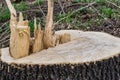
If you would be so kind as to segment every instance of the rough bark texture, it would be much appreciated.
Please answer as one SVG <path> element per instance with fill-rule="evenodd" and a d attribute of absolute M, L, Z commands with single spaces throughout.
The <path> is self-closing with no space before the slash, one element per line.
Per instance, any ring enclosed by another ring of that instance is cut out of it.
<path fill-rule="evenodd" d="M 8 64 L 1 61 L 0 64 L 0 80 L 119 80 L 120 78 L 120 55 L 112 57 L 111 58 L 95 62 L 86 63 L 72 64 L 60 64 L 56 65 L 58 64 L 50 65 L 26 65 L 22 64 L 16 65 L 18 64 L 12 64 L 8 65 Z"/>

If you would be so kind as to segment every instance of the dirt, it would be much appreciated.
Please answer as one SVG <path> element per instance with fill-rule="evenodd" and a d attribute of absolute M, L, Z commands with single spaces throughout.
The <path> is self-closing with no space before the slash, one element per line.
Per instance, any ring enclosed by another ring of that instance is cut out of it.
<path fill-rule="evenodd" d="M 86 30 L 90 31 L 94 31 L 105 32 L 115 36 L 120 37 L 120 20 L 112 19 L 108 20 L 110 21 L 104 21 L 102 25 L 101 23 L 101 26 L 98 26 L 92 25 Z"/>

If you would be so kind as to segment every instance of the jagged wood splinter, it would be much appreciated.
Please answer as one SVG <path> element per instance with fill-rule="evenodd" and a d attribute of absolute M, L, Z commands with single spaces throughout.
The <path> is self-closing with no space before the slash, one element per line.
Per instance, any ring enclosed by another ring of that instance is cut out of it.
<path fill-rule="evenodd" d="M 33 49 L 33 53 L 38 52 L 42 50 L 43 50 L 43 31 L 41 30 L 41 26 L 39 22 L 38 27 L 37 29 L 36 19 L 35 17 L 34 24 L 34 29 L 35 27 L 34 32 L 34 38 Z"/>

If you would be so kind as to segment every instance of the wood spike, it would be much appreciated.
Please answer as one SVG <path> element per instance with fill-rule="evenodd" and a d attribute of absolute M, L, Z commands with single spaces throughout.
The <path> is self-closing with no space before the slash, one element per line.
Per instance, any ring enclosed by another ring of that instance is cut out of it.
<path fill-rule="evenodd" d="M 17 17 L 17 14 L 15 9 L 12 5 L 12 4 L 10 0 L 5 0 L 9 9 L 11 14 L 14 14 L 15 17 Z"/>
<path fill-rule="evenodd" d="M 34 37 L 38 36 L 37 35 L 36 33 L 37 31 L 37 27 L 36 16 L 34 19 Z"/>
<path fill-rule="evenodd" d="M 21 11 L 19 14 L 19 21 L 23 21 L 23 15 Z"/>
<path fill-rule="evenodd" d="M 35 34 L 34 39 L 35 37 L 34 41 L 33 48 L 33 53 L 38 52 L 42 50 L 43 50 L 44 46 L 43 48 L 43 32 L 40 27 L 40 22 L 38 25 L 38 29 L 36 30 L 34 30 L 34 36 Z"/>
<path fill-rule="evenodd" d="M 36 31 L 37 27 L 37 21 L 35 16 L 34 21 L 34 28 Z"/>
<path fill-rule="evenodd" d="M 11 33 L 13 32 L 13 34 L 15 30 L 13 29 L 16 27 L 17 23 L 17 14 L 15 9 L 12 4 L 10 0 L 5 0 L 10 11 L 11 16 L 10 17 L 10 28 L 11 30 L 12 28 Z"/>
<path fill-rule="evenodd" d="M 30 30 L 28 26 L 28 21 L 23 21 L 23 18 L 22 13 L 20 13 L 19 18 L 19 22 L 17 22 L 16 12 L 11 10 L 9 11 L 11 12 L 10 25 L 11 32 L 10 39 L 10 54 L 12 57 L 18 59 L 16 58 L 20 58 L 23 57 L 28 56 L 29 52 L 30 38 Z M 11 3 L 10 5 L 13 7 Z M 8 1 L 10 0 L 5 0 Z"/>
<path fill-rule="evenodd" d="M 48 0 L 48 11 L 46 19 L 46 24 L 45 28 L 46 28 L 50 27 L 52 30 L 53 24 L 53 2 L 54 4 L 53 0 Z"/>
<path fill-rule="evenodd" d="M 14 47 L 16 44 L 15 45 L 17 35 L 16 32 L 17 34 L 16 30 L 17 24 L 17 19 L 15 15 L 13 14 L 11 14 L 10 23 L 10 28 L 11 32 L 10 37 L 10 52 L 11 56 L 13 52 L 14 53 L 15 49 L 14 51 Z"/>
<path fill-rule="evenodd" d="M 20 58 L 26 56 L 28 56 L 29 52 L 30 38 L 30 30 L 28 26 L 28 21 L 23 21 L 23 16 L 21 12 L 19 15 L 19 22 L 17 22 L 17 16 L 16 11 L 12 5 L 10 0 L 6 0 L 6 2 L 10 11 L 11 15 L 10 24 L 11 33 L 10 38 L 10 53 L 13 58 Z"/>
<path fill-rule="evenodd" d="M 54 46 L 53 37 L 52 26 L 53 28 L 53 0 L 48 0 L 48 11 L 46 19 L 46 23 L 45 27 L 44 36 L 43 43 L 44 41 L 44 48 L 46 49 L 50 47 L 53 47 Z"/>
<path fill-rule="evenodd" d="M 11 14 L 10 21 L 10 29 L 12 29 L 16 28 L 17 26 L 17 17 L 13 14 Z M 10 31 L 12 32 L 13 30 Z"/>
<path fill-rule="evenodd" d="M 23 15 L 21 11 L 19 14 L 19 17 L 18 26 L 23 26 L 24 24 L 23 19 Z"/>
<path fill-rule="evenodd" d="M 38 26 L 38 30 L 41 30 L 41 24 L 39 22 Z"/>
<path fill-rule="evenodd" d="M 66 33 L 64 33 L 64 34 L 60 36 L 60 44 L 66 43 L 70 41 L 71 41 L 71 38 L 70 34 Z"/>

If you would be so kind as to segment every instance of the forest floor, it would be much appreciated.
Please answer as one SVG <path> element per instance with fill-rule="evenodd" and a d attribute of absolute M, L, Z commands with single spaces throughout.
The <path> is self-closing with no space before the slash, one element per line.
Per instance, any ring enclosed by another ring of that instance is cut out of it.
<path fill-rule="evenodd" d="M 120 37 L 120 1 L 118 0 L 71 0 L 71 2 L 70 2 L 63 0 L 56 0 L 54 4 L 54 22 L 55 30 L 68 29 L 74 29 L 86 31 L 94 31 L 105 32 L 115 36 Z M 41 22 L 42 28 L 44 29 L 45 22 L 45 18 L 47 13 L 47 4 L 45 0 L 27 0 L 25 1 L 20 2 L 16 3 L 13 3 L 17 11 L 18 12 L 16 13 L 23 12 L 24 16 L 24 18 L 29 20 L 29 25 L 31 29 L 31 33 L 33 33 L 34 29 L 34 21 L 33 23 L 34 17 L 37 17 L 37 22 Z M 10 34 L 9 26 L 9 22 L 10 16 L 9 11 L 5 4 L 5 2 L 0 0 L 0 47 L 4 47 L 8 46 L 9 38 L 9 32 Z"/>

